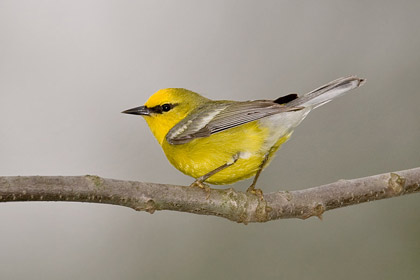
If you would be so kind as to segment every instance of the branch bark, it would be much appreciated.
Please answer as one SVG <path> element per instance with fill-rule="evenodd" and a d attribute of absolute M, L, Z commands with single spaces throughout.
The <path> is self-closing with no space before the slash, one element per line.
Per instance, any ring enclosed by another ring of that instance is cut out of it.
<path fill-rule="evenodd" d="M 329 184 L 303 190 L 291 191 L 281 191 L 273 193 L 264 194 L 263 198 L 253 194 L 238 192 L 231 188 L 223 190 L 217 189 L 205 190 L 191 187 L 119 180 L 107 179 L 89 175 L 83 176 L 24 176 L 0 177 L 0 202 L 29 201 L 66 201 L 111 204 L 129 207 L 139 211 L 145 211 L 152 213 L 157 210 L 169 210 L 224 217 L 230 220 L 243 223 L 256 222 L 264 222 L 272 220 L 288 218 L 299 218 L 304 219 L 314 216 L 321 217 L 324 212 L 333 209 L 381 199 L 389 198 L 419 192 L 420 188 L 420 167 L 412 169 L 350 180 L 342 180 Z"/>

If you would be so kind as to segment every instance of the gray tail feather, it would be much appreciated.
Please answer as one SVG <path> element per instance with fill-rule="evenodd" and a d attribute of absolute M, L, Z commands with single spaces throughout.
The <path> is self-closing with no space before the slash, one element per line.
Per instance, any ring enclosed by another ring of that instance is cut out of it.
<path fill-rule="evenodd" d="M 358 87 L 364 84 L 365 80 L 354 76 L 349 77 L 337 79 L 310 92 L 304 95 L 285 104 L 288 107 L 310 107 L 315 108 L 324 104 L 328 102 L 337 97 L 342 95 L 348 91 Z"/>

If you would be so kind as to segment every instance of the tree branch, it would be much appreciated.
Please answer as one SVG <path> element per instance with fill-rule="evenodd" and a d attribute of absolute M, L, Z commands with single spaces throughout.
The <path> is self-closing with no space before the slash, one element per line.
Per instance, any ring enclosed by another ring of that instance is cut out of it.
<path fill-rule="evenodd" d="M 265 194 L 263 199 L 253 194 L 238 192 L 231 188 L 223 190 L 217 189 L 204 190 L 190 187 L 108 179 L 90 175 L 82 176 L 24 176 L 0 177 L 0 202 L 27 201 L 66 201 L 100 203 L 124 206 L 152 213 L 157 210 L 169 210 L 224 217 L 230 220 L 243 223 L 267 221 L 286 218 L 299 218 L 304 219 L 314 216 L 320 217 L 325 211 L 346 206 L 413 193 L 420 191 L 420 167 L 412 169 L 351 180 L 340 180 L 334 183 L 297 191 L 283 191 Z"/>

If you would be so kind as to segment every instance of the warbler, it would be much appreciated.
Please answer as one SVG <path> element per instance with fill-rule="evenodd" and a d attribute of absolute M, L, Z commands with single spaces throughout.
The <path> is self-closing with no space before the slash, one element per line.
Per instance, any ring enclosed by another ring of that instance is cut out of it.
<path fill-rule="evenodd" d="M 255 186 L 261 171 L 269 164 L 278 148 L 289 139 L 295 127 L 300 124 L 310 111 L 363 84 L 365 80 L 352 76 L 344 78 L 340 78 L 299 97 L 295 92 L 273 100 L 238 101 L 220 100 L 216 101 L 208 99 L 190 90 L 179 88 L 172 88 L 162 89 L 153 94 L 144 105 L 123 111 L 122 113 L 138 115 L 143 117 L 172 165 L 185 174 L 197 179 L 190 185 L 204 187 L 205 182 L 218 185 L 229 184 L 254 176 L 254 179 L 247 192 L 256 192 Z"/>

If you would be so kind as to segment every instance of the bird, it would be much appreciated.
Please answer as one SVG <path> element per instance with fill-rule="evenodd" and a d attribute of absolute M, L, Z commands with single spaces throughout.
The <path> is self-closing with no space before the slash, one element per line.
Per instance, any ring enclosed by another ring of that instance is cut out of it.
<path fill-rule="evenodd" d="M 253 182 L 246 191 L 256 194 L 262 194 L 261 190 L 256 188 L 257 181 L 263 169 L 270 163 L 278 149 L 290 138 L 293 131 L 312 110 L 351 90 L 363 85 L 366 81 L 353 75 L 334 80 L 301 96 L 295 93 L 288 94 L 273 100 L 232 101 L 228 100 L 213 100 L 206 98 L 195 92 L 181 88 L 170 88 L 162 89 L 151 95 L 144 105 L 123 111 L 122 113 L 142 116 L 172 165 L 183 173 L 196 179 L 190 186 L 208 189 L 207 183 L 218 185 L 231 184 L 254 176 Z"/>

